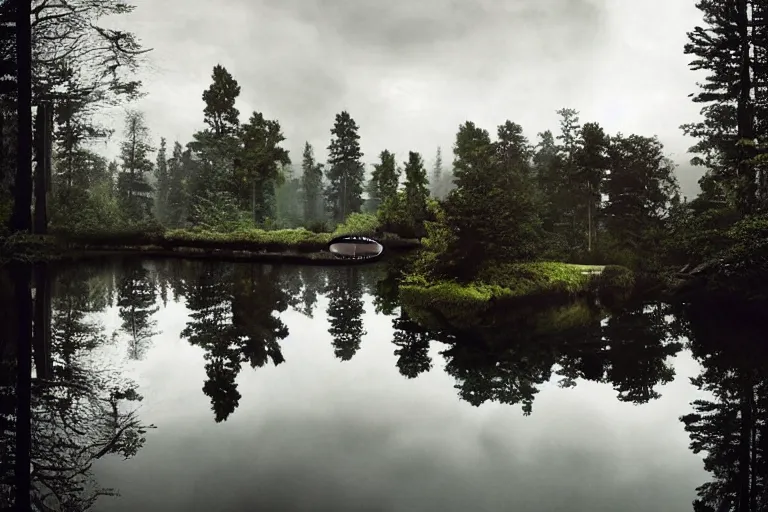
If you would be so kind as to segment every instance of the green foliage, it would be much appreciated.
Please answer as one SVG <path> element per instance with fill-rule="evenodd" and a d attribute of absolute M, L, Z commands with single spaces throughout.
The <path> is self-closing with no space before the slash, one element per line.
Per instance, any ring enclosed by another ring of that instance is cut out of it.
<path fill-rule="evenodd" d="M 228 233 L 241 230 L 255 228 L 254 223 L 249 213 L 241 209 L 237 200 L 233 198 L 227 193 L 219 193 L 210 199 L 205 197 L 197 197 L 192 207 L 193 214 L 196 219 L 199 219 L 196 226 L 204 230 Z"/>
<path fill-rule="evenodd" d="M 303 155 L 302 166 L 302 176 L 301 180 L 304 220 L 306 222 L 317 222 L 325 217 L 322 198 L 322 188 L 323 166 L 315 161 L 313 147 L 306 141 Z"/>
<path fill-rule="evenodd" d="M 194 241 L 199 242 L 245 244 L 283 247 L 323 249 L 332 238 L 331 234 L 321 233 L 314 233 L 305 229 L 264 230 L 260 229 L 241 229 L 225 233 L 198 228 L 194 230 L 179 229 L 166 231 L 164 237 L 166 241 L 180 243 Z"/>
<path fill-rule="evenodd" d="M 360 212 L 362 204 L 362 198 L 364 175 L 364 167 L 361 161 L 363 154 L 360 150 L 358 127 L 347 111 L 337 114 L 334 126 L 331 131 L 332 137 L 329 147 L 328 167 L 326 176 L 329 183 L 326 193 L 327 206 L 334 220 L 341 221 L 350 213 Z"/>
<path fill-rule="evenodd" d="M 454 149 L 456 159 L 454 165 L 457 188 L 450 193 L 443 206 L 446 226 L 454 235 L 442 260 L 459 265 L 452 271 L 454 275 L 467 282 L 473 279 L 481 265 L 486 261 L 526 260 L 532 258 L 537 252 L 540 242 L 540 222 L 537 211 L 533 204 L 532 183 L 526 162 L 530 151 L 518 125 L 510 122 L 499 127 L 499 142 L 492 143 L 488 132 L 468 122 L 460 126 Z"/>
<path fill-rule="evenodd" d="M 125 123 L 124 140 L 121 144 L 121 151 L 120 156 L 122 164 L 117 183 L 117 192 L 122 208 L 128 216 L 137 219 L 144 219 L 152 216 L 152 188 L 148 181 L 148 175 L 152 170 L 152 163 L 149 159 L 149 154 L 154 151 L 149 142 L 149 132 L 142 113 L 134 110 L 127 113 Z"/>
<path fill-rule="evenodd" d="M 168 211 L 169 187 L 170 187 L 166 139 L 161 137 L 160 144 L 157 154 L 155 169 L 156 184 L 154 209 L 155 217 L 161 222 L 168 223 Z"/>
<path fill-rule="evenodd" d="M 480 316 L 499 301 L 533 297 L 556 298 L 569 298 L 575 295 L 590 293 L 606 295 L 628 294 L 634 286 L 634 272 L 622 267 L 606 267 L 609 273 L 604 277 L 597 272 L 606 270 L 602 267 L 549 262 L 536 262 L 487 266 L 479 274 L 477 280 L 467 283 L 431 279 L 417 273 L 411 273 L 400 288 L 400 298 L 409 315 L 420 323 L 432 324 L 436 321 L 446 321 L 455 326 L 476 324 Z"/>
<path fill-rule="evenodd" d="M 560 293 L 575 294 L 585 291 L 597 274 L 603 267 L 597 266 L 569 264 L 556 262 L 536 262 L 534 263 L 517 263 L 486 265 L 478 274 L 477 278 L 480 282 L 502 286 L 509 289 L 513 296 L 527 296 L 548 293 Z"/>
<path fill-rule="evenodd" d="M 275 194 L 275 187 L 281 185 L 285 179 L 281 170 L 283 166 L 290 164 L 288 151 L 279 146 L 285 139 L 278 121 L 265 119 L 261 113 L 254 111 L 248 123 L 239 128 L 240 155 L 234 166 L 234 175 L 233 192 L 239 197 L 241 207 L 245 208 L 249 204 L 254 223 L 262 222 L 270 213 L 270 203 Z"/>
<path fill-rule="evenodd" d="M 213 69 L 211 87 L 202 93 L 202 98 L 205 103 L 204 116 L 204 121 L 217 137 L 235 134 L 239 125 L 239 111 L 235 106 L 235 102 L 241 91 L 241 87 L 229 72 L 222 66 L 217 64 Z"/>
<path fill-rule="evenodd" d="M 412 282 L 400 286 L 399 291 L 401 305 L 406 311 L 410 318 L 422 325 L 439 328 L 442 322 L 448 322 L 454 326 L 468 326 L 476 324 L 479 316 L 488 309 L 490 299 L 508 297 L 508 290 L 498 286 L 480 285 L 461 285 L 451 282 L 441 282 L 426 286 Z"/>
<path fill-rule="evenodd" d="M 368 185 L 368 192 L 373 201 L 373 205 L 378 208 L 396 198 L 398 191 L 400 172 L 396 165 L 395 155 L 386 149 L 379 154 L 380 162 L 375 164 L 371 179 Z"/>
<path fill-rule="evenodd" d="M 315 221 L 307 224 L 306 229 L 314 233 L 330 233 L 334 230 L 328 225 L 330 224 L 326 221 Z"/>
<path fill-rule="evenodd" d="M 345 221 L 337 226 L 333 233 L 334 236 L 349 235 L 359 235 L 374 236 L 380 229 L 380 223 L 376 216 L 371 214 L 357 213 L 352 213 L 347 217 Z"/>

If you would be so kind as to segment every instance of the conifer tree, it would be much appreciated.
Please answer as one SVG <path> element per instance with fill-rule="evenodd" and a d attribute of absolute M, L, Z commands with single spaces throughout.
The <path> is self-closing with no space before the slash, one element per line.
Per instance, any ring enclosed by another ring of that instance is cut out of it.
<path fill-rule="evenodd" d="M 322 165 L 316 162 L 313 149 L 309 142 L 305 142 L 302 164 L 302 184 L 303 196 L 304 218 L 305 222 L 310 222 L 319 220 L 323 218 L 322 197 Z"/>
<path fill-rule="evenodd" d="M 155 214 L 157 219 L 162 223 L 167 222 L 169 182 L 167 151 L 165 138 L 161 138 L 159 148 L 157 153 L 155 169 L 156 186 L 155 201 Z"/>
<path fill-rule="evenodd" d="M 149 143 L 149 131 L 145 123 L 144 116 L 140 111 L 128 111 L 125 122 L 124 140 L 121 144 L 120 157 L 122 161 L 122 166 L 117 183 L 118 195 L 124 212 L 133 220 L 145 220 L 151 217 L 152 207 L 152 188 L 148 181 L 148 175 L 152 170 L 152 163 L 148 158 L 153 149 Z"/>
<path fill-rule="evenodd" d="M 412 151 L 409 154 L 409 159 L 404 165 L 404 171 L 406 179 L 404 188 L 405 206 L 408 217 L 411 221 L 414 227 L 418 226 L 426 220 L 427 216 L 427 199 L 429 195 L 427 174 L 420 154 Z"/>
<path fill-rule="evenodd" d="M 363 154 L 360 150 L 358 127 L 347 111 L 337 114 L 334 126 L 331 131 L 332 135 L 331 143 L 328 148 L 329 152 L 328 167 L 326 174 L 329 183 L 326 193 L 328 207 L 334 220 L 341 223 L 350 213 L 359 212 L 361 208 L 364 177 L 364 167 L 361 161 Z"/>

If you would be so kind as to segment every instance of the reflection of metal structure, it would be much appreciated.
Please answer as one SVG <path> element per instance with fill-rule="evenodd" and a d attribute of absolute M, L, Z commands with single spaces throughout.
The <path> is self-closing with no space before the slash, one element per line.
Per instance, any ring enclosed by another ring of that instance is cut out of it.
<path fill-rule="evenodd" d="M 372 259 L 381 255 L 383 251 L 383 246 L 377 241 L 367 237 L 359 236 L 343 236 L 332 239 L 329 245 L 329 251 L 335 256 L 339 258 L 360 260 L 361 259 Z"/>

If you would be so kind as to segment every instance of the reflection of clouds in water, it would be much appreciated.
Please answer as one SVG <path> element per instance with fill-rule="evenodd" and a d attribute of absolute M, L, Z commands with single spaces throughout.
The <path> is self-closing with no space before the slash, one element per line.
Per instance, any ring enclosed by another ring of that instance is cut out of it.
<path fill-rule="evenodd" d="M 558 510 L 689 510 L 694 488 L 703 480 L 700 458 L 687 451 L 688 440 L 677 417 L 698 394 L 687 380 L 698 368 L 687 350 L 670 359 L 678 371 L 675 380 L 662 388 L 662 398 L 641 406 L 618 402 L 612 385 L 585 381 L 572 389 L 559 389 L 555 374 L 537 396 L 533 416 L 522 417 L 520 407 L 488 402 L 476 408 L 457 398 L 454 378 L 444 373 L 443 346 L 435 342 L 429 351 L 436 363 L 433 370 L 408 380 L 398 374 L 392 343 L 392 318 L 374 314 L 371 296 L 365 295 L 363 321 L 366 332 L 356 356 L 342 364 L 333 355 L 326 314 L 328 298 L 320 295 L 313 320 L 290 309 L 279 315 L 291 331 L 281 345 L 287 363 L 239 373 L 240 407 L 225 423 L 214 424 L 206 397 L 199 390 L 204 377 L 202 351 L 178 338 L 188 311 L 179 303 L 157 313 L 161 334 L 143 362 L 133 363 L 147 397 L 143 417 L 164 427 L 153 433 L 150 445 L 128 466 L 105 461 L 99 466 L 104 482 L 121 484 L 122 498 L 109 502 L 109 510 L 147 509 L 163 495 L 166 510 L 203 509 L 234 510 L 254 506 L 286 510 L 321 506 L 341 510 L 371 510 L 370 503 L 379 503 L 377 510 Z"/>

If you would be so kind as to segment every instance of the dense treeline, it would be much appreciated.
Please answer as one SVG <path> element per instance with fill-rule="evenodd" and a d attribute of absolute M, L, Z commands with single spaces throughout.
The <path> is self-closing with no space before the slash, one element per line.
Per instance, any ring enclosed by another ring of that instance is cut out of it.
<path fill-rule="evenodd" d="M 34 194 L 48 198 L 50 227 L 68 231 L 182 228 L 221 232 L 302 227 L 318 232 L 334 230 L 339 223 L 424 239 L 430 253 L 423 259 L 428 273 L 470 279 L 492 261 L 556 259 L 571 262 L 616 263 L 647 270 L 735 255 L 744 258 L 762 250 L 763 215 L 768 199 L 763 129 L 766 124 L 764 48 L 760 22 L 763 6 L 699 2 L 706 26 L 693 29 L 684 51 L 694 57 L 690 67 L 712 72 L 693 101 L 703 104 L 703 121 L 682 126 L 684 132 L 697 138 L 694 162 L 706 168 L 700 195 L 690 201 L 680 197 L 672 164 L 658 138 L 640 134 L 610 134 L 596 121 L 582 123 L 576 109 L 559 109 L 560 126 L 529 139 L 520 125 L 507 119 L 494 134 L 468 120 L 458 127 L 450 164 L 439 146 L 428 158 L 415 150 L 399 156 L 384 147 L 368 166 L 361 148 L 360 128 L 350 113 L 342 110 L 330 121 L 329 145 L 321 150 L 306 143 L 300 159 L 289 155 L 280 123 L 255 111 L 244 117 L 236 106 L 242 87 L 223 65 L 214 66 L 209 87 L 201 93 L 205 104 L 200 127 L 189 141 L 169 141 L 151 130 L 141 112 L 128 108 L 120 140 L 120 158 L 110 162 L 95 151 L 92 142 L 114 135 L 93 120 L 102 107 L 129 103 L 141 95 L 141 83 L 134 79 L 146 51 L 131 33 L 99 27 L 102 16 L 127 14 L 133 8 L 115 0 L 80 1 L 75 3 L 33 1 L 33 105 L 50 107 L 51 123 L 37 122 L 36 136 L 44 142 L 49 131 L 52 160 L 49 183 L 35 180 Z M 0 104 L 1 210 L 12 232 L 31 205 L 22 185 L 30 177 L 14 175 L 17 118 L 13 88 L 3 87 Z M 12 68 L 16 47 L 12 30 L 0 34 L 0 48 L 6 71 Z M 46 161 L 45 142 L 36 144 L 36 162 Z M 5 2 L 0 16 L 13 17 L 11 3 Z M 47 174 L 46 165 L 37 165 L 35 175 Z"/>

